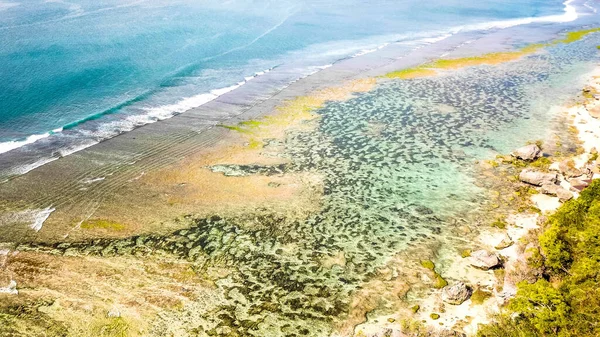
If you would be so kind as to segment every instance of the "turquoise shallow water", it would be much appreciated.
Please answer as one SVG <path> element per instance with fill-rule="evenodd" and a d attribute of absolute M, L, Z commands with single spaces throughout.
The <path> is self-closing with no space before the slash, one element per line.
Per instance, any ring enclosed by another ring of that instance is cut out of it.
<path fill-rule="evenodd" d="M 390 42 L 440 36 L 463 29 L 482 29 L 491 22 L 510 22 L 515 19 L 561 15 L 564 7 L 560 1 L 481 1 L 473 3 L 451 0 L 426 3 L 415 1 L 283 1 L 248 0 L 218 1 L 52 1 L 42 2 L 9 0 L 0 3 L 0 154 L 53 134 L 43 141 L 47 155 L 67 146 L 63 154 L 150 122 L 165 118 L 202 104 L 225 91 L 213 91 L 237 85 L 266 70 L 285 71 L 281 86 L 317 70 L 322 66 Z"/>

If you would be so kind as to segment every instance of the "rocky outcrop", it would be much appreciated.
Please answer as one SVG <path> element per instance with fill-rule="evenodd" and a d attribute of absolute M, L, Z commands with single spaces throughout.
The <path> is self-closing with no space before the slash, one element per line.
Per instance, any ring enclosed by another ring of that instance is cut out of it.
<path fill-rule="evenodd" d="M 528 161 L 532 161 L 538 158 L 541 154 L 541 150 L 538 146 L 534 144 L 529 144 L 531 145 L 524 146 L 515 150 L 515 151 L 511 153 L 512 156 L 522 160 Z"/>
<path fill-rule="evenodd" d="M 500 266 L 501 262 L 497 255 L 493 253 L 486 250 L 479 250 L 474 252 L 473 252 L 469 258 L 469 262 L 473 267 L 484 270 L 488 270 L 495 267 Z"/>
<path fill-rule="evenodd" d="M 529 169 L 524 169 L 519 175 L 519 180 L 526 183 L 538 186 L 549 184 L 555 184 L 557 180 L 557 173 L 546 173 Z"/>
<path fill-rule="evenodd" d="M 459 282 L 451 286 L 447 286 L 442 289 L 442 294 L 441 296 L 443 301 L 449 304 L 455 305 L 459 305 L 468 299 L 471 295 L 471 289 L 462 282 Z"/>
<path fill-rule="evenodd" d="M 573 193 L 564 188 L 559 185 L 553 184 L 544 184 L 541 188 L 542 193 L 552 195 L 559 197 L 560 201 L 564 202 L 569 200 L 573 198 Z"/>

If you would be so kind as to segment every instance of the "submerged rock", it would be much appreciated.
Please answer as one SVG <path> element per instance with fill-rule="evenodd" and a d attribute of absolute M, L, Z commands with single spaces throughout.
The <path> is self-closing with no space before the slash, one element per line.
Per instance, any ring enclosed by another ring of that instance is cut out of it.
<path fill-rule="evenodd" d="M 557 180 L 557 173 L 546 173 L 533 170 L 529 169 L 525 169 L 520 173 L 519 178 L 522 182 L 528 183 L 533 185 L 540 186 L 548 184 L 555 184 Z"/>
<path fill-rule="evenodd" d="M 486 250 L 480 250 L 473 252 L 469 258 L 469 261 L 472 266 L 479 269 L 486 270 L 499 266 L 501 262 L 497 255 L 493 253 Z"/>
<path fill-rule="evenodd" d="M 449 304 L 455 305 L 459 305 L 468 299 L 471 295 L 471 289 L 462 282 L 459 282 L 451 286 L 448 286 L 442 289 L 442 294 L 441 296 L 443 301 Z"/>
<path fill-rule="evenodd" d="M 529 161 L 531 161 L 537 159 L 541 154 L 541 150 L 537 145 L 533 144 L 525 146 L 524 146 L 515 150 L 515 151 L 511 153 L 512 156 L 522 160 Z"/>

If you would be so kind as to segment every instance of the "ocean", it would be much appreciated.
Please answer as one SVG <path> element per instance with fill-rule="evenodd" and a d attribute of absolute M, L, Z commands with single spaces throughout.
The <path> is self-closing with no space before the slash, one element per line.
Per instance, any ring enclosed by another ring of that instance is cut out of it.
<path fill-rule="evenodd" d="M 371 0 L 333 1 L 277 1 L 255 0 L 207 1 L 68 1 L 52 0 L 40 1 L 0 1 L 0 158 L 5 154 L 29 156 L 28 161 L 39 163 L 17 172 L 23 173 L 52 159 L 61 157 L 138 127 L 174 116 L 199 106 L 260 77 L 271 76 L 273 85 L 282 87 L 327 67 L 340 60 L 373 52 L 389 44 L 410 44 L 434 42 L 462 31 L 500 28 L 533 22 L 571 21 L 578 16 L 569 4 L 553 0 L 502 1 L 488 0 L 473 2 L 450 0 L 432 2 Z"/>

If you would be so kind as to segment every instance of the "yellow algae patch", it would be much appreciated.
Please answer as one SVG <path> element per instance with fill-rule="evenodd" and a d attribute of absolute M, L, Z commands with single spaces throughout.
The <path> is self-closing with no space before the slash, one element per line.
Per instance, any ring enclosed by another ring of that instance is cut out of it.
<path fill-rule="evenodd" d="M 417 66 L 419 67 L 409 68 L 392 72 L 385 75 L 385 77 L 390 78 L 407 79 L 424 77 L 433 76 L 437 74 L 435 70 L 427 68 L 426 66 Z"/>
<path fill-rule="evenodd" d="M 259 120 L 244 121 L 232 126 L 228 125 L 222 125 L 224 128 L 241 133 L 249 138 L 248 146 L 251 148 L 258 148 L 265 143 L 261 139 L 270 138 L 282 138 L 287 129 L 301 127 L 303 123 L 314 119 L 319 116 L 313 111 L 320 108 L 328 101 L 342 101 L 348 99 L 355 93 L 366 92 L 372 89 L 376 83 L 376 79 L 372 78 L 367 78 L 347 82 L 341 86 L 323 89 L 306 96 L 299 96 L 295 98 L 284 102 L 282 106 L 277 107 L 275 113 L 264 117 Z"/>
<path fill-rule="evenodd" d="M 589 29 L 570 32 L 567 33 L 565 38 L 560 40 L 555 41 L 554 44 L 561 43 L 571 43 L 579 40 L 589 34 L 600 31 L 600 27 L 596 27 L 598 28 L 593 28 Z"/>
<path fill-rule="evenodd" d="M 126 228 L 123 224 L 116 222 L 108 220 L 102 219 L 96 219 L 92 220 L 87 220 L 83 222 L 80 226 L 82 229 L 101 229 L 108 230 L 121 231 L 125 229 Z"/>
<path fill-rule="evenodd" d="M 483 65 L 494 65 L 517 60 L 524 56 L 534 53 L 546 47 L 552 46 L 563 43 L 571 43 L 579 40 L 589 34 L 600 31 L 600 28 L 594 28 L 577 31 L 568 32 L 565 38 L 559 39 L 546 43 L 531 44 L 515 51 L 490 53 L 478 56 L 450 59 L 440 59 L 423 65 L 392 72 L 382 76 L 386 78 L 405 79 L 428 77 L 436 75 L 440 70 L 453 69 L 458 69 L 468 67 Z"/>

